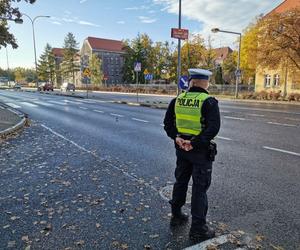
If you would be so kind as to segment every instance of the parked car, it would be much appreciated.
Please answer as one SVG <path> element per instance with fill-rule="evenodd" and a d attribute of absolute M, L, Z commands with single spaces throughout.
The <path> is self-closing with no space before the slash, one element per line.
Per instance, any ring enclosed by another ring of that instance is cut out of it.
<path fill-rule="evenodd" d="M 21 89 L 21 85 L 17 83 L 12 87 L 15 89 L 20 90 Z"/>
<path fill-rule="evenodd" d="M 53 91 L 54 89 L 53 90 L 53 85 L 50 83 L 41 83 L 40 85 L 39 83 L 38 91 Z"/>
<path fill-rule="evenodd" d="M 75 89 L 75 85 L 71 83 L 65 82 L 61 85 L 61 86 L 60 90 L 63 91 L 67 91 L 65 92 L 69 91 L 73 91 L 74 93 Z"/>

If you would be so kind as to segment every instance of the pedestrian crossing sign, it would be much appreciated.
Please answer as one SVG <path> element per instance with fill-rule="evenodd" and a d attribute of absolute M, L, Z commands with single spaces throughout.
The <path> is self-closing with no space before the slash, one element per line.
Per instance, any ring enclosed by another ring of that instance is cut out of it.
<path fill-rule="evenodd" d="M 83 71 L 83 75 L 86 77 L 90 77 L 91 73 L 90 69 L 89 68 L 85 68 Z"/>

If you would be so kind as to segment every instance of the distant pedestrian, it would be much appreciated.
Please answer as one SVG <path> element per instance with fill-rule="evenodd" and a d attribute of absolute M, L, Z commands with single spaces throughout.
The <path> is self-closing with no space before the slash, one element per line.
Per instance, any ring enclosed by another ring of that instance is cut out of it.
<path fill-rule="evenodd" d="M 209 95 L 207 91 L 209 84 L 209 78 L 212 74 L 210 71 L 201 69 L 189 69 L 190 79 L 190 87 L 188 91 L 181 94 L 170 102 L 164 121 L 164 128 L 168 136 L 173 139 L 175 143 L 177 160 L 175 174 L 176 181 L 174 185 L 172 198 L 169 202 L 171 205 L 172 215 L 170 224 L 173 226 L 180 225 L 188 221 L 188 216 L 181 211 L 182 206 L 186 203 L 186 196 L 189 182 L 191 175 L 193 180 L 191 208 L 192 222 L 189 234 L 190 239 L 194 241 L 201 241 L 215 237 L 215 232 L 207 226 L 206 218 L 208 207 L 207 195 L 206 193 L 211 183 L 212 165 L 216 152 L 216 144 L 212 141 L 219 131 L 220 127 L 220 114 L 217 100 Z"/>

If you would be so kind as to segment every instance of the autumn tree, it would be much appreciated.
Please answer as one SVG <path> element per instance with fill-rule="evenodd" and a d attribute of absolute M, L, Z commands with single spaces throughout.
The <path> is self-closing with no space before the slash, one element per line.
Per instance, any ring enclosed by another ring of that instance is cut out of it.
<path fill-rule="evenodd" d="M 22 0 L 1 0 L 0 3 L 0 16 L 3 17 L 10 19 L 17 19 L 21 18 L 21 14 L 19 9 L 11 6 L 13 2 L 19 2 Z M 1 33 L 0 40 L 0 46 L 5 46 L 10 45 L 14 48 L 18 47 L 16 40 L 13 34 L 9 32 L 8 21 L 4 20 L 0 20 L 0 35 Z M 23 0 L 26 2 L 33 4 L 36 0 Z"/>
<path fill-rule="evenodd" d="M 69 32 L 66 36 L 64 40 L 63 51 L 63 60 L 61 64 L 61 71 L 64 77 L 72 77 L 73 83 L 75 83 L 75 73 L 79 71 L 80 71 L 80 66 L 77 59 L 78 55 L 78 43 L 75 38 L 73 34 Z"/>
<path fill-rule="evenodd" d="M 290 68 L 294 68 L 300 71 L 300 7 L 281 13 L 273 13 L 265 17 L 261 20 L 259 24 L 258 35 L 258 52 L 257 57 L 259 65 L 272 69 L 277 68 L 283 64 L 289 65 Z"/>
<path fill-rule="evenodd" d="M 259 32 L 258 24 L 261 19 L 261 15 L 254 20 L 254 22 L 250 23 L 247 27 L 243 32 L 241 44 L 241 55 L 240 68 L 242 69 L 243 75 L 242 73 L 243 81 L 247 83 L 250 79 L 254 79 L 255 77 L 257 63 L 258 41 L 258 30 Z"/>
<path fill-rule="evenodd" d="M 103 77 L 103 73 L 101 69 L 101 61 L 97 55 L 96 54 L 92 54 L 89 61 L 89 68 L 91 72 L 91 83 L 94 85 L 98 85 L 98 86 L 102 84 Z"/>
<path fill-rule="evenodd" d="M 205 47 L 204 40 L 201 35 L 193 35 L 190 39 L 186 41 L 182 47 L 181 52 L 181 53 L 182 74 L 187 76 L 188 72 L 188 68 L 196 68 L 200 66 L 203 61 L 203 56 L 205 52 Z"/>
<path fill-rule="evenodd" d="M 236 51 L 232 51 L 234 52 L 230 53 L 224 61 L 222 65 L 223 72 L 223 76 L 225 83 L 231 84 L 234 83 L 235 79 L 235 72 L 237 68 L 237 58 L 238 56 Z"/>

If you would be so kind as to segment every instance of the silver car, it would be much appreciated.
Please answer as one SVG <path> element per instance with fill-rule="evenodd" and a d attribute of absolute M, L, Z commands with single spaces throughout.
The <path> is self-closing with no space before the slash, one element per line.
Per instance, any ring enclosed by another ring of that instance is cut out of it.
<path fill-rule="evenodd" d="M 68 91 L 73 91 L 74 93 L 75 89 L 75 85 L 71 83 L 65 82 L 61 85 L 61 86 L 60 90 L 63 91 L 67 92 Z"/>

